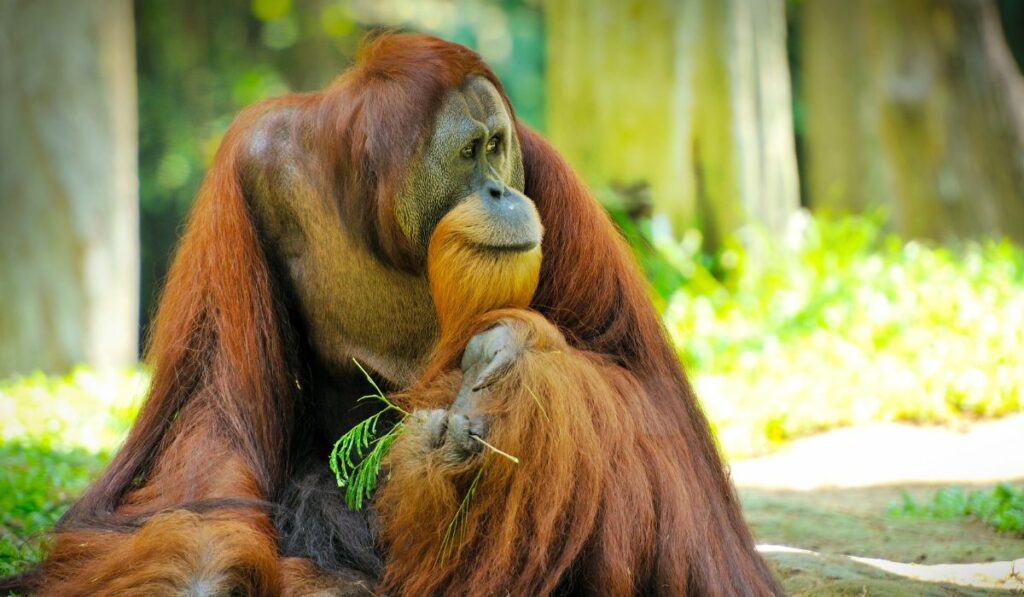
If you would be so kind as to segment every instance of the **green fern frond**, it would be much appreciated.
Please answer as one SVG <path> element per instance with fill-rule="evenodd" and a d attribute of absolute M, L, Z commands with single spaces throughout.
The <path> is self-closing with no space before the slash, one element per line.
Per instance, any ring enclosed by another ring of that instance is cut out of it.
<path fill-rule="evenodd" d="M 385 435 L 371 441 L 373 448 L 351 472 L 349 478 L 353 480 L 345 486 L 346 494 L 346 503 L 350 510 L 361 510 L 365 502 L 369 500 L 376 488 L 382 459 L 389 451 L 393 443 L 404 430 L 403 422 L 399 422 Z"/>
<path fill-rule="evenodd" d="M 330 469 L 335 475 L 338 486 L 345 489 L 346 503 L 350 510 L 362 509 L 364 502 L 369 500 L 376 487 L 379 475 L 380 463 L 394 442 L 404 429 L 404 420 L 408 413 L 388 400 L 369 374 L 357 360 L 352 359 L 377 393 L 360 397 L 359 401 L 371 399 L 378 400 L 384 404 L 384 408 L 354 426 L 334 443 L 329 461 Z M 388 433 L 376 438 L 378 425 L 382 416 L 391 410 L 402 414 L 401 418 Z"/>

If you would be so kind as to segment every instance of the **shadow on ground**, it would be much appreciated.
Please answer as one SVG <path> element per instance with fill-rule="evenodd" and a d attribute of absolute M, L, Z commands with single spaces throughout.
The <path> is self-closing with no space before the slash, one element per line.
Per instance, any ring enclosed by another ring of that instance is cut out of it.
<path fill-rule="evenodd" d="M 1020 595 L 1019 591 L 966 586 L 949 583 L 920 581 L 889 573 L 870 565 L 856 562 L 842 556 L 822 554 L 787 553 L 768 553 L 764 555 L 789 596 L 870 596 L 874 597 L 945 596 Z"/>
<path fill-rule="evenodd" d="M 938 487 L 927 485 L 908 485 L 871 488 L 795 491 L 741 488 L 740 492 L 748 522 L 754 530 L 758 543 L 784 545 L 830 554 L 872 557 L 919 564 L 986 562 L 1024 557 L 1024 540 L 1011 534 L 996 532 L 979 521 L 967 519 L 943 520 L 891 516 L 886 513 L 890 505 L 900 500 L 904 490 L 920 502 L 928 502 Z"/>
<path fill-rule="evenodd" d="M 764 551 L 789 593 L 800 595 L 965 595 L 1024 594 L 1024 537 L 995 531 L 979 521 L 967 519 L 942 520 L 888 515 L 891 504 L 901 502 L 904 491 L 920 503 L 928 503 L 939 487 L 992 488 L 997 482 L 1024 483 L 1024 451 L 1010 449 L 1024 438 L 1024 414 L 997 420 L 980 422 L 957 429 L 882 423 L 840 429 L 794 441 L 773 454 L 734 462 L 732 470 L 748 520 L 759 544 L 799 548 L 817 553 L 769 550 Z M 908 577 L 932 577 L 936 582 L 921 582 Z M 870 563 L 847 556 L 884 560 Z M 955 578 L 957 584 L 938 582 Z"/>

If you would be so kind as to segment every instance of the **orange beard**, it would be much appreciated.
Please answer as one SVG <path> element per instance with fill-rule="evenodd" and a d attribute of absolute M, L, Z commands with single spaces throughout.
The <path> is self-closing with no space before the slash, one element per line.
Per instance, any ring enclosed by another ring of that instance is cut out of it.
<path fill-rule="evenodd" d="M 541 263 L 541 245 L 526 251 L 508 251 L 475 246 L 472 240 L 485 224 L 486 216 L 479 201 L 466 201 L 453 209 L 440 221 L 431 237 L 428 247 L 427 266 L 428 277 L 440 326 L 440 350 L 449 342 L 466 340 L 464 334 L 475 319 L 485 313 L 502 308 L 527 308 L 537 288 Z"/>

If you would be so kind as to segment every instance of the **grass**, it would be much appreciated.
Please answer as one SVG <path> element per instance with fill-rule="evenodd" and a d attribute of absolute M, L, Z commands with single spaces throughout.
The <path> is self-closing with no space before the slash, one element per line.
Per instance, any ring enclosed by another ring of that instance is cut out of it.
<path fill-rule="evenodd" d="M 955 487 L 944 488 L 937 491 L 930 502 L 920 503 L 907 493 L 903 494 L 902 501 L 890 507 L 889 512 L 891 516 L 925 518 L 947 520 L 959 518 L 971 518 L 980 520 L 996 530 L 1013 533 L 1024 538 L 1024 486 L 1016 487 L 1006 484 L 1000 484 L 991 489 L 970 491 Z"/>
<path fill-rule="evenodd" d="M 0 448 L 0 459 L 3 463 L 0 476 L 0 576 L 14 572 L 28 562 L 37 561 L 41 556 L 41 544 L 44 532 L 52 526 L 73 500 L 101 470 L 106 461 L 106 455 L 90 453 L 84 450 L 54 450 L 44 446 L 27 444 L 2 444 Z"/>
<path fill-rule="evenodd" d="M 147 375 L 137 370 L 104 374 L 79 369 L 66 376 L 53 378 L 38 374 L 0 382 L 0 487 L 0 574 L 8 574 L 39 558 L 43 532 L 53 525 L 74 499 L 100 472 L 135 417 L 139 400 L 147 385 Z"/>

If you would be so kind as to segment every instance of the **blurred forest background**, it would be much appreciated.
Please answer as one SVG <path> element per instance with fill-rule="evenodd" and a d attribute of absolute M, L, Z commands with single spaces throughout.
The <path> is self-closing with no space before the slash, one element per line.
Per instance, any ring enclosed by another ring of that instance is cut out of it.
<path fill-rule="evenodd" d="M 758 454 L 792 437 L 839 425 L 878 420 L 945 422 L 1024 410 L 1024 75 L 1024 2 L 1017 0 L 222 0 L 89 0 L 0 0 L 0 190 L 0 438 L 0 457 L 15 464 L 9 487 L 37 474 L 47 489 L 28 501 L 0 505 L 21 523 L 50 520 L 61 502 L 94 472 L 128 427 L 147 378 L 136 362 L 182 222 L 224 132 L 240 108 L 269 96 L 322 88 L 350 63 L 360 38 L 380 27 L 430 32 L 480 51 L 502 79 L 519 116 L 546 134 L 582 173 L 624 231 L 652 283 L 651 291 L 728 454 Z"/>

